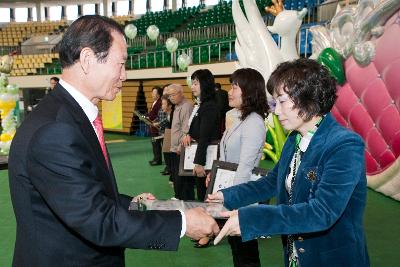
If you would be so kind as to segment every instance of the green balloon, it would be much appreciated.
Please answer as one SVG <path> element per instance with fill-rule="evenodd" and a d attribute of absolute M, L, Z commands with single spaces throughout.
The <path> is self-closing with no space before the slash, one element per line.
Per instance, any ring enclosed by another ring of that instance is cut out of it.
<path fill-rule="evenodd" d="M 343 65 L 343 58 L 335 49 L 328 47 L 330 48 L 325 48 L 319 55 L 317 60 L 320 64 L 324 66 L 329 70 L 331 74 L 341 86 L 345 81 L 345 75 Z"/>

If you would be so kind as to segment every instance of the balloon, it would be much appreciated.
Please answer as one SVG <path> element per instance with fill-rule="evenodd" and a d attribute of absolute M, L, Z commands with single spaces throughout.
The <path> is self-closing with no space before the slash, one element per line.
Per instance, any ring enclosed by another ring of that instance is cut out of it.
<path fill-rule="evenodd" d="M 8 154 L 9 152 L 9 151 L 11 144 L 11 139 L 10 141 L 2 142 L 0 140 L 0 153 L 4 154 Z"/>
<path fill-rule="evenodd" d="M 7 74 L 11 72 L 13 63 L 13 59 L 12 57 L 8 55 L 5 55 L 0 58 L 0 72 L 4 73 L 8 73 Z"/>
<path fill-rule="evenodd" d="M 191 76 L 187 76 L 186 79 L 187 84 L 189 88 L 193 85 L 192 84 Z"/>
<path fill-rule="evenodd" d="M 187 68 L 189 65 L 191 61 L 191 58 L 185 53 L 183 53 L 178 57 L 177 62 L 178 65 L 180 70 L 185 71 L 187 70 Z"/>
<path fill-rule="evenodd" d="M 5 73 L 1 73 L 0 76 L 0 90 L 4 90 L 3 86 L 4 87 L 8 85 L 8 78 L 6 74 Z"/>
<path fill-rule="evenodd" d="M 14 95 L 18 95 L 19 91 L 19 89 L 16 85 L 12 84 L 10 84 L 6 86 L 7 93 Z"/>
<path fill-rule="evenodd" d="M 154 41 L 155 40 L 156 40 L 159 35 L 159 28 L 155 25 L 150 25 L 147 29 L 147 34 L 150 40 Z"/>
<path fill-rule="evenodd" d="M 9 101 L 10 97 L 10 95 L 6 93 L 0 93 L 0 105 L 1 105 L 5 104 L 3 103 Z"/>
<path fill-rule="evenodd" d="M 134 39 L 136 37 L 137 33 L 137 28 L 136 26 L 132 24 L 127 24 L 129 25 L 125 26 L 124 31 L 126 36 L 130 39 Z"/>
<path fill-rule="evenodd" d="M 179 44 L 178 39 L 174 37 L 171 37 L 167 39 L 165 44 L 168 51 L 171 53 L 175 52 L 177 49 Z"/>
<path fill-rule="evenodd" d="M 335 49 L 331 48 L 325 48 L 320 54 L 318 58 L 318 62 L 327 68 L 331 74 L 336 80 L 339 84 L 343 84 L 345 81 L 345 75 L 343 65 L 343 59 L 342 57 Z"/>
<path fill-rule="evenodd" d="M 2 131 L 0 135 L 0 154 L 8 154 L 11 142 L 15 134 L 17 124 L 16 119 L 14 115 L 14 110 L 19 99 L 19 89 L 16 85 L 8 84 L 8 79 L 7 77 L 12 68 L 13 59 L 9 56 L 4 56 L 0 58 L 0 112 Z"/>
<path fill-rule="evenodd" d="M 11 140 L 13 136 L 9 135 L 11 134 L 4 133 L 0 135 L 0 139 L 2 142 L 6 142 Z"/>

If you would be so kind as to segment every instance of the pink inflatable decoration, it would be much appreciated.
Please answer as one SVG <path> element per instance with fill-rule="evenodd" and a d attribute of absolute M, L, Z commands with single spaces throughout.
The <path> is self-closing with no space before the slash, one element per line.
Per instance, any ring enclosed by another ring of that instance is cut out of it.
<path fill-rule="evenodd" d="M 359 66 L 351 56 L 345 61 L 345 67 L 347 82 L 342 86 L 338 88 L 338 99 L 332 111 L 337 120 L 344 126 L 354 130 L 365 140 L 366 146 L 365 156 L 369 186 L 394 198 L 400 200 L 400 162 L 399 158 L 400 152 L 400 49 L 400 12 L 396 12 L 385 24 L 383 35 L 371 41 L 376 44 L 376 53 L 371 63 L 367 66 Z"/>

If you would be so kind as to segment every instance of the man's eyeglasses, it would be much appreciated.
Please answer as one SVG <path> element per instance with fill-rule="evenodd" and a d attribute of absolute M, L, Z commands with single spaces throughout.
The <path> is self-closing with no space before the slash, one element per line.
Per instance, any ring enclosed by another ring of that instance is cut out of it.
<path fill-rule="evenodd" d="M 169 98 L 174 97 L 179 94 L 177 93 L 179 92 L 174 92 L 176 93 L 172 93 L 168 94 L 168 96 Z"/>

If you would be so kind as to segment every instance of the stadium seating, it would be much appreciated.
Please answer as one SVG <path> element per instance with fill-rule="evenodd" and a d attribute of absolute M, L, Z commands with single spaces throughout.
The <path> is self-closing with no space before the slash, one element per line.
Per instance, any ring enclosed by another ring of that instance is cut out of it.
<path fill-rule="evenodd" d="M 61 68 L 58 62 L 59 57 L 58 53 L 54 53 L 50 54 L 46 54 L 24 55 L 13 55 L 14 62 L 13 69 L 10 74 L 12 76 L 21 76 L 33 74 L 43 75 L 46 74 L 57 74 L 61 73 Z"/>
<path fill-rule="evenodd" d="M 4 27 L 0 29 L 0 46 L 17 46 L 21 44 L 25 40 L 35 35 L 42 34 L 51 34 L 56 32 L 63 31 L 67 25 L 65 21 L 55 21 L 51 22 L 26 22 L 22 23 L 16 22 L 9 23 Z"/>
<path fill-rule="evenodd" d="M 234 60 L 237 59 L 234 49 L 234 41 L 236 37 L 232 15 L 232 1 L 220 1 L 217 5 L 207 8 L 201 5 L 194 7 L 184 7 L 175 11 L 167 10 L 156 12 L 149 12 L 134 21 L 131 15 L 112 17 L 122 25 L 133 24 L 138 28 L 138 36 L 129 42 L 128 52 L 127 69 L 170 67 L 183 51 L 192 57 L 192 64 L 200 64 Z M 43 22 L 9 23 L 0 30 L 0 46 L 7 47 L 18 47 L 25 39 L 38 34 L 51 34 L 63 31 L 68 26 L 64 20 L 54 22 Z M 14 56 L 15 62 L 11 75 L 59 74 L 61 69 L 57 54 L 42 54 L 38 55 L 22 55 Z M 301 27 L 299 35 L 299 55 L 308 56 L 312 53 L 311 43 L 312 37 L 308 29 L 315 22 L 309 22 Z M 319 0 L 286 0 L 284 4 L 286 9 L 299 9 L 306 7 L 310 10 L 323 1 Z M 171 35 L 179 39 L 179 46 L 174 61 L 171 54 L 166 49 L 164 43 Z M 270 0 L 255 0 L 258 8 L 266 23 L 271 23 L 272 16 L 267 14 L 264 9 L 272 4 Z M 156 25 L 160 30 L 160 35 L 157 42 L 151 41 L 146 37 L 146 30 L 149 25 Z M 273 35 L 274 40 L 279 44 L 279 35 Z M 311 20 L 309 15 L 307 23 Z M 239 4 L 243 7 L 243 2 Z"/>

